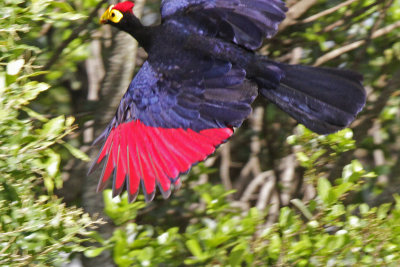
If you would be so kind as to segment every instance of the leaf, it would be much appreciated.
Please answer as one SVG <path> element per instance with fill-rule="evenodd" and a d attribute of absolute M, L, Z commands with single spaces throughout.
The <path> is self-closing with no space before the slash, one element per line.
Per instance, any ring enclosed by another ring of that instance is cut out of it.
<path fill-rule="evenodd" d="M 0 75 L 0 97 L 2 96 L 6 89 L 6 78 L 4 72 L 1 72 Z"/>
<path fill-rule="evenodd" d="M 18 74 L 24 65 L 25 64 L 25 60 L 23 59 L 17 59 L 19 60 L 14 60 L 9 62 L 7 65 L 7 74 L 13 76 Z"/>
<path fill-rule="evenodd" d="M 321 199 L 325 204 L 329 205 L 333 203 L 338 199 L 332 190 L 332 187 L 329 181 L 325 178 L 321 178 L 318 180 L 318 184 L 317 188 L 318 194 Z"/>
<path fill-rule="evenodd" d="M 297 159 L 303 163 L 305 163 L 309 161 L 310 160 L 308 156 L 303 152 L 298 152 L 297 154 L 296 152 Z"/>
<path fill-rule="evenodd" d="M 370 208 L 366 203 L 364 203 L 359 206 L 360 212 L 362 215 L 365 215 L 369 212 Z"/>
<path fill-rule="evenodd" d="M 64 128 L 65 117 L 62 115 L 53 119 L 52 119 L 46 123 L 43 127 L 42 131 L 42 135 L 47 137 L 47 136 L 52 138 L 62 132 Z"/>
<path fill-rule="evenodd" d="M 395 206 L 396 210 L 400 210 L 400 195 L 397 193 L 396 192 L 393 196 L 393 197 L 395 201 Z"/>
<path fill-rule="evenodd" d="M 74 157 L 87 162 L 90 161 L 90 158 L 82 151 L 74 147 L 68 143 L 64 143 L 63 145 Z"/>
<path fill-rule="evenodd" d="M 391 203 L 386 203 L 379 206 L 377 213 L 377 218 L 381 220 L 385 219 L 386 218 L 389 211 L 391 209 L 392 205 Z"/>
<path fill-rule="evenodd" d="M 98 256 L 106 249 L 108 248 L 106 247 L 97 247 L 99 248 L 95 248 L 89 249 L 85 251 L 84 250 L 84 255 L 89 258 L 93 258 Z"/>
<path fill-rule="evenodd" d="M 267 249 L 269 255 L 272 259 L 276 259 L 278 258 L 281 251 L 282 241 L 278 233 L 274 233 L 270 239 L 270 243 Z"/>
<path fill-rule="evenodd" d="M 229 262 L 232 267 L 235 266 L 240 266 L 243 260 L 243 256 L 245 252 L 246 248 L 244 244 L 238 244 L 240 245 L 236 245 L 232 250 L 229 256 Z"/>
<path fill-rule="evenodd" d="M 39 76 L 48 74 L 49 73 L 51 72 L 47 71 L 38 71 L 33 73 L 32 73 L 20 76 L 19 76 L 18 80 L 30 78 Z"/>
<path fill-rule="evenodd" d="M 21 109 L 27 113 L 31 118 L 34 118 L 42 122 L 48 122 L 48 119 L 42 115 L 27 107 L 22 107 Z"/>
<path fill-rule="evenodd" d="M 70 4 L 64 2 L 58 1 L 51 1 L 51 5 L 52 5 L 58 8 L 64 12 L 74 12 L 74 10 L 71 6 Z"/>
<path fill-rule="evenodd" d="M 49 158 L 47 161 L 47 165 L 46 170 L 50 177 L 54 178 L 58 172 L 60 163 L 61 161 L 61 156 L 53 151 L 52 149 L 48 149 L 46 150 L 49 157 Z"/>
<path fill-rule="evenodd" d="M 313 216 L 306 206 L 304 204 L 300 199 L 294 199 L 290 201 L 293 205 L 297 207 L 308 220 L 311 220 Z"/>
<path fill-rule="evenodd" d="M 65 123 L 67 127 L 71 127 L 75 121 L 75 118 L 72 116 L 68 116 Z"/>
<path fill-rule="evenodd" d="M 292 213 L 292 211 L 287 207 L 283 207 L 280 212 L 279 220 L 279 224 L 281 228 L 285 228 L 289 226 Z"/>
<path fill-rule="evenodd" d="M 54 190 L 54 181 L 51 177 L 47 176 L 43 178 L 44 184 L 47 190 L 50 194 L 52 194 Z"/>
<path fill-rule="evenodd" d="M 346 182 L 355 182 L 359 180 L 359 179 L 365 172 L 361 163 L 357 160 L 353 160 L 350 164 L 346 165 L 343 169 L 343 174 L 342 172 L 343 180 Z"/>
<path fill-rule="evenodd" d="M 190 251 L 195 257 L 199 258 L 199 259 L 203 257 L 203 253 L 201 248 L 200 245 L 197 240 L 193 239 L 186 241 L 186 245 Z"/>
<path fill-rule="evenodd" d="M 45 83 L 31 82 L 29 82 L 24 85 L 24 93 L 22 96 L 23 99 L 27 101 L 29 101 L 35 99 L 41 92 L 45 91 L 50 88 L 50 85 L 49 85 Z"/>
<path fill-rule="evenodd" d="M 82 14 L 70 12 L 65 12 L 67 13 L 54 13 L 50 15 L 51 19 L 56 20 L 71 20 L 69 21 L 77 20 L 85 18 L 87 18 L 87 16 Z"/>

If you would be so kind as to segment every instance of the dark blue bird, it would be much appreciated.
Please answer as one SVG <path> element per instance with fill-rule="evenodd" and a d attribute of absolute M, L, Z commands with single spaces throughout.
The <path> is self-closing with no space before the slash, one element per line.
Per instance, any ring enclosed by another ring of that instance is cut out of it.
<path fill-rule="evenodd" d="M 101 23 L 108 23 L 132 35 L 148 53 L 148 58 L 130 85 L 119 106 L 114 118 L 97 141 L 105 141 L 99 156 L 92 167 L 104 163 L 103 171 L 98 190 L 104 188 L 109 177 L 113 176 L 113 195 L 119 195 L 125 187 L 131 201 L 135 200 L 141 184 L 148 201 L 153 200 L 157 185 L 165 198 L 170 195 L 172 185 L 180 185 L 179 175 L 188 171 L 192 165 L 204 160 L 232 135 L 235 127 L 239 127 L 252 111 L 251 104 L 258 95 L 265 97 L 305 126 L 319 134 L 333 133 L 348 126 L 365 105 L 366 95 L 361 82 L 363 77 L 353 71 L 283 64 L 268 59 L 255 53 L 265 39 L 275 35 L 287 9 L 281 0 L 163 0 L 161 8 L 162 23 L 156 26 L 144 27 L 132 11 L 134 3 L 127 1 L 108 8 L 101 18 Z"/>

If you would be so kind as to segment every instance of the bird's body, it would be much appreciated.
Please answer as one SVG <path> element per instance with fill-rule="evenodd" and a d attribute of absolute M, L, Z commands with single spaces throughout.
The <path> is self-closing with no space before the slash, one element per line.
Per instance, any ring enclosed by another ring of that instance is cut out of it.
<path fill-rule="evenodd" d="M 153 199 L 157 184 L 165 198 L 169 196 L 171 184 L 179 185 L 179 174 L 188 171 L 193 164 L 203 160 L 215 151 L 216 147 L 227 140 L 233 133 L 233 127 L 239 127 L 251 112 L 251 104 L 260 93 L 312 130 L 324 134 L 337 131 L 347 126 L 362 108 L 365 102 L 365 93 L 361 83 L 362 77 L 353 72 L 341 70 L 288 65 L 272 61 L 253 52 L 262 45 L 263 38 L 272 36 L 276 33 L 278 24 L 285 18 L 286 6 L 279 0 L 163 0 L 161 9 L 162 21 L 161 25 L 144 27 L 132 12 L 133 3 L 127 1 L 110 7 L 101 20 L 131 34 L 148 53 L 148 58 L 130 85 L 119 106 L 116 115 L 99 139 L 106 140 L 95 165 L 105 161 L 99 189 L 103 188 L 110 175 L 114 173 L 113 195 L 120 194 L 125 185 L 131 201 L 135 199 L 141 182 L 147 200 Z"/>

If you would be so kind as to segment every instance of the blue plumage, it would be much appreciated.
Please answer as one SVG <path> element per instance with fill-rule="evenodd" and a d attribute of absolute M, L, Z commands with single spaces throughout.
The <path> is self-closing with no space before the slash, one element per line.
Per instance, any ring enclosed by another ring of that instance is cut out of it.
<path fill-rule="evenodd" d="M 244 70 L 233 66 L 229 62 L 215 61 L 205 58 L 203 66 L 210 65 L 204 72 L 197 70 L 191 74 L 185 72 L 185 77 L 181 77 L 179 84 L 169 77 L 181 76 L 181 69 L 171 70 L 166 70 L 159 66 L 157 73 L 149 62 L 145 62 L 141 69 L 132 82 L 121 103 L 129 103 L 128 107 L 122 104 L 118 108 L 123 111 L 116 113 L 127 115 L 132 119 L 138 119 L 146 125 L 155 127 L 192 129 L 196 131 L 212 128 L 218 128 L 230 126 L 239 127 L 244 119 L 251 113 L 251 105 L 258 93 L 255 83 L 249 86 L 249 82 L 244 83 L 246 79 Z M 116 121 L 126 121 L 126 119 L 118 117 Z M 248 87 L 243 88 L 244 84 Z"/>
<path fill-rule="evenodd" d="M 163 0 L 161 7 L 161 15 L 164 21 L 178 16 L 182 17 L 189 16 L 199 21 L 206 16 L 206 27 L 209 32 L 214 32 L 216 36 L 253 50 L 260 47 L 264 38 L 270 38 L 277 33 L 279 23 L 285 18 L 285 13 L 287 10 L 283 1 L 277 0 Z"/>
<path fill-rule="evenodd" d="M 171 183 L 177 183 L 179 174 L 188 171 L 193 164 L 206 158 L 223 142 L 233 134 L 233 127 L 239 127 L 251 112 L 251 104 L 259 94 L 263 96 L 310 129 L 321 134 L 328 134 L 347 127 L 364 106 L 366 99 L 361 76 L 351 71 L 290 65 L 275 62 L 256 54 L 254 50 L 260 47 L 264 39 L 275 35 L 287 9 L 281 0 L 163 0 L 161 8 L 162 24 L 145 28 L 131 11 L 132 3 L 127 1 L 114 6 L 122 15 L 122 20 L 114 21 L 109 10 L 102 16 L 102 22 L 110 24 L 132 35 L 148 53 L 148 58 L 131 83 L 118 108 L 115 116 L 98 140 L 107 139 L 95 164 L 106 161 L 99 189 L 104 187 L 109 175 L 114 172 L 114 194 L 121 193 L 126 177 L 131 201 L 136 197 L 140 179 L 149 201 L 153 197 L 156 184 L 161 185 L 160 189 L 168 197 Z"/>

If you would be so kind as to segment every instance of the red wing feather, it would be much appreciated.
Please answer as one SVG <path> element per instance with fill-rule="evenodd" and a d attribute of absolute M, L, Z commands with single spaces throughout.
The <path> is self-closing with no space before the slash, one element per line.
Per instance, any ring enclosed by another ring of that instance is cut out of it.
<path fill-rule="evenodd" d="M 175 160 L 173 155 L 170 151 L 164 144 L 163 140 L 161 138 L 160 133 L 157 128 L 153 128 L 147 132 L 150 138 L 151 139 L 156 151 L 158 152 L 161 158 L 162 162 L 160 162 L 162 165 L 167 176 L 170 177 L 175 177 L 179 175 L 179 171 L 177 167 L 176 166 Z"/>
<path fill-rule="evenodd" d="M 100 152 L 99 156 L 97 160 L 97 163 L 100 163 L 104 158 L 109 151 L 113 138 L 114 132 L 111 132 L 104 145 L 102 148 L 101 153 Z"/>
<path fill-rule="evenodd" d="M 157 178 L 156 181 L 162 193 L 165 198 L 169 197 L 171 191 L 170 188 L 171 182 L 168 176 L 164 170 L 166 170 L 170 167 L 166 164 L 164 158 L 157 149 L 154 144 L 154 138 L 153 140 L 148 136 L 150 136 L 149 132 L 150 132 L 154 129 L 149 129 L 149 131 L 142 131 L 143 134 L 145 139 L 148 146 L 147 148 L 149 152 L 149 157 L 151 161 L 151 164 L 153 168 Z"/>
<path fill-rule="evenodd" d="M 137 197 L 140 182 L 147 201 L 151 201 L 154 197 L 156 184 L 166 199 L 170 195 L 172 182 L 177 188 L 180 184 L 179 175 L 190 170 L 191 166 L 199 162 L 204 160 L 215 151 L 216 147 L 226 141 L 233 133 L 233 128 L 219 128 L 202 130 L 198 132 L 189 129 L 185 130 L 181 128 L 174 129 L 170 128 L 166 129 L 157 127 L 146 126 L 138 120 L 120 124 L 111 130 L 95 164 L 99 164 L 106 159 L 99 185 L 98 190 L 102 190 L 110 176 L 114 173 L 113 192 L 114 195 L 121 193 L 125 184 L 129 195 L 129 200 L 132 201 Z"/>

